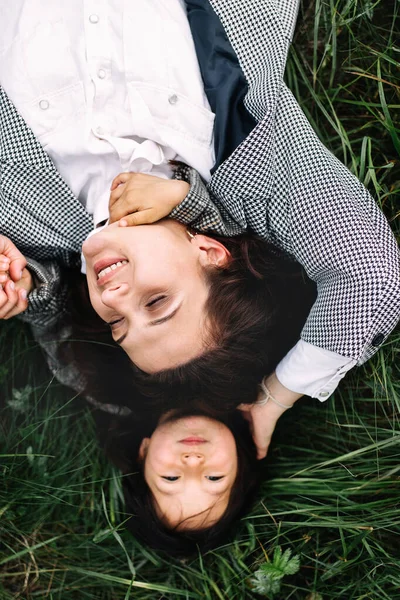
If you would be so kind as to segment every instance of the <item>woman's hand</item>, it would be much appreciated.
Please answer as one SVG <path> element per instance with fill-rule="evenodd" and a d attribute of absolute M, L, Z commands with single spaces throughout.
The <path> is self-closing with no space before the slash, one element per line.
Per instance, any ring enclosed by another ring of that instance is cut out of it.
<path fill-rule="evenodd" d="M 26 264 L 26 260 L 13 243 L 7 237 L 0 235 L 0 319 L 8 319 L 25 311 L 28 305 L 27 297 L 32 288 L 32 278 L 30 272 L 25 268 Z"/>
<path fill-rule="evenodd" d="M 254 443 L 257 449 L 257 458 L 262 460 L 266 456 L 277 421 L 287 409 L 280 406 L 270 399 L 266 404 L 262 405 L 254 404 L 243 404 L 238 407 L 242 412 L 245 419 L 249 421 L 251 431 Z M 272 396 L 279 402 L 288 407 L 292 406 L 302 395 L 289 390 L 280 383 L 275 374 L 272 374 L 265 382 Z M 265 396 L 264 392 L 260 392 L 258 400 L 262 400 Z"/>
<path fill-rule="evenodd" d="M 121 226 L 129 226 L 154 223 L 165 217 L 186 197 L 190 188 L 189 184 L 183 181 L 165 179 L 150 175 L 138 173 L 121 173 L 112 181 L 109 205 L 110 223 L 118 221 Z"/>

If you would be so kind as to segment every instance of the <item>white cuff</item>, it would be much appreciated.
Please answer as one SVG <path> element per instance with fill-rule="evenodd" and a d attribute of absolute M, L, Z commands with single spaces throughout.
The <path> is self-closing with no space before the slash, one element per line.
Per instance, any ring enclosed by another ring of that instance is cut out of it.
<path fill-rule="evenodd" d="M 357 361 L 330 351 L 323 349 L 300 340 L 279 363 L 276 369 L 276 375 L 281 384 L 293 392 L 304 394 L 324 401 L 328 399 L 349 369 L 356 365 Z"/>

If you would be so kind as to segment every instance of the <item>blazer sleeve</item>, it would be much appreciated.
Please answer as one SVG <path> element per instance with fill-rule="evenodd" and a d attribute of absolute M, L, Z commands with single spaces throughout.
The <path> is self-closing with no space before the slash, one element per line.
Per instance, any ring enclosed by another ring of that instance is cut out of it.
<path fill-rule="evenodd" d="M 366 189 L 317 139 L 314 133 L 308 130 L 307 143 L 314 135 L 316 160 L 308 174 L 303 171 L 286 174 L 283 181 L 278 173 L 277 180 L 291 188 L 276 190 L 275 202 L 267 203 L 267 213 L 258 210 L 251 231 L 267 239 L 265 225 L 268 219 L 270 240 L 290 254 L 302 264 L 310 278 L 317 283 L 318 295 L 300 336 L 307 344 L 344 357 L 343 364 L 350 366 L 363 363 L 375 353 L 395 326 L 400 317 L 400 279 L 399 252 L 388 222 Z M 247 230 L 224 211 L 223 204 L 207 187 L 193 169 L 187 169 L 181 175 L 192 185 L 189 194 L 171 216 L 200 230 L 214 232 L 226 236 L 241 234 Z M 303 156 L 296 147 L 289 144 L 285 148 L 299 157 Z M 254 206 L 252 202 L 247 208 L 247 217 Z M 346 369 L 338 374 L 337 381 L 345 374 Z M 290 155 L 281 164 L 287 166 Z"/>
<path fill-rule="evenodd" d="M 64 279 L 63 272 L 59 264 L 53 261 L 44 261 L 40 263 L 27 257 L 27 267 L 30 271 L 33 277 L 34 287 L 28 296 L 28 309 L 17 316 L 22 320 L 35 326 L 38 330 L 52 328 L 61 320 L 66 310 L 68 291 L 68 287 Z"/>
<path fill-rule="evenodd" d="M 275 118 L 276 148 L 275 174 L 271 200 L 268 204 L 269 225 L 279 244 L 303 265 L 309 277 L 317 283 L 318 294 L 301 335 L 305 342 L 355 360 L 360 365 L 376 352 L 397 323 L 400 315 L 400 262 L 397 244 L 386 218 L 371 195 L 363 185 L 320 141 L 289 90 L 283 88 Z"/>
<path fill-rule="evenodd" d="M 208 188 L 201 188 L 201 205 L 194 217 L 195 227 L 208 229 L 216 215 L 210 203 L 217 207 L 221 218 L 239 233 L 246 230 L 274 243 L 297 259 L 317 284 L 318 295 L 301 335 L 305 347 L 317 354 L 319 348 L 344 360 L 337 374 L 342 375 L 349 365 L 361 364 L 376 352 L 398 321 L 400 306 L 399 252 L 388 222 L 365 187 L 325 148 L 312 129 L 293 96 L 283 83 L 283 74 L 298 7 L 297 0 L 259 2 L 246 0 L 238 8 L 230 3 L 215 3 L 217 13 L 236 52 L 248 86 L 245 104 L 258 123 L 250 134 L 214 174 Z M 188 216 L 195 196 L 189 193 L 185 206 Z"/>
<path fill-rule="evenodd" d="M 223 236 L 233 236 L 244 232 L 245 228 L 241 227 L 224 208 L 221 202 L 217 204 L 217 200 L 208 188 L 197 171 L 189 166 L 181 165 L 175 171 L 174 178 L 186 181 L 190 186 L 189 192 L 185 199 L 170 213 L 169 217 L 174 219 L 184 224 L 190 225 L 196 229 L 203 232 L 211 232 Z"/>

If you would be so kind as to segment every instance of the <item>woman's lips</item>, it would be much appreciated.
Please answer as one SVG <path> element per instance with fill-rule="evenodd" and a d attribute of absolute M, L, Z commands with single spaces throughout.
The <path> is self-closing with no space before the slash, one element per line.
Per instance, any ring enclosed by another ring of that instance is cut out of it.
<path fill-rule="evenodd" d="M 94 264 L 93 268 L 96 275 L 97 276 L 104 269 L 118 262 L 126 261 L 126 258 L 122 257 L 114 257 L 110 258 L 105 258 L 98 261 Z"/>
<path fill-rule="evenodd" d="M 195 437 L 192 436 L 181 440 L 178 442 L 186 445 L 197 445 L 205 443 L 207 443 L 207 440 L 203 439 L 205 438 Z"/>
<path fill-rule="evenodd" d="M 128 262 L 126 259 L 122 258 L 114 257 L 116 258 L 103 259 L 95 263 L 93 267 L 97 280 L 97 285 L 102 286 L 112 279 L 116 273 L 120 271 L 121 268 L 125 267 Z M 115 264 L 115 268 L 109 270 L 105 273 L 101 272 L 107 269 Z"/>

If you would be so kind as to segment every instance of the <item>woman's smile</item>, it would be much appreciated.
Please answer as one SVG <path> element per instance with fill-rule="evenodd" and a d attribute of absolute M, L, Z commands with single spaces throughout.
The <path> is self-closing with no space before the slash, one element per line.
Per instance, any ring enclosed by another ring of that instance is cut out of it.
<path fill-rule="evenodd" d="M 103 259 L 97 262 L 94 266 L 94 271 L 97 276 L 97 285 L 101 287 L 113 279 L 116 274 L 128 264 L 128 260 L 119 258 L 119 259 L 111 258 L 113 259 Z"/>
<path fill-rule="evenodd" d="M 199 235 L 194 239 L 188 237 L 184 226 L 172 220 L 166 220 L 155 224 L 123 228 L 113 223 L 87 239 L 83 245 L 83 251 L 86 260 L 88 285 L 91 302 L 96 312 L 106 323 L 117 322 L 118 339 L 114 338 L 139 368 L 149 373 L 160 371 L 187 362 L 202 353 L 206 345 L 207 319 L 205 308 L 209 290 L 203 271 L 214 263 L 222 264 L 227 252 L 224 246 L 212 239 Z"/>

